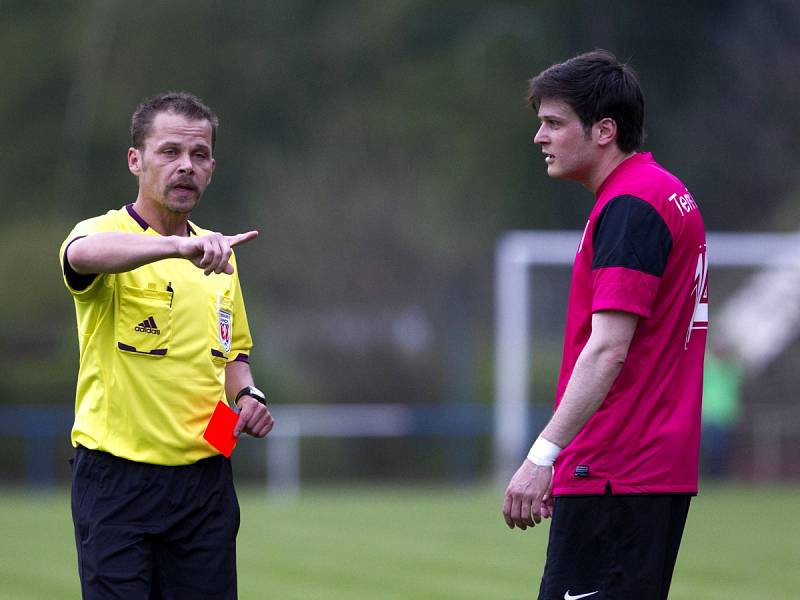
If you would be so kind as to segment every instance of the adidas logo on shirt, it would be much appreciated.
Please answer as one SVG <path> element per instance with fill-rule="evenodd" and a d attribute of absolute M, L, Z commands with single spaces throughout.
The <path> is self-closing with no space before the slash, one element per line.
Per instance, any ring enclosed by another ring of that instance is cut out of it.
<path fill-rule="evenodd" d="M 160 329 L 158 329 L 155 321 L 152 315 L 146 319 L 135 327 L 135 331 L 140 332 L 151 334 L 160 335 Z"/>

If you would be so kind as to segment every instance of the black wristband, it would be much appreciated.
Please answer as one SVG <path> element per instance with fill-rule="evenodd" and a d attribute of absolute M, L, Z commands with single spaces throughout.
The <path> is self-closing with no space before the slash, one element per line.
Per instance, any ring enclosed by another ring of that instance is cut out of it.
<path fill-rule="evenodd" d="M 256 387 L 248 385 L 241 389 L 235 397 L 234 404 L 237 404 L 240 398 L 246 395 L 250 396 L 257 400 L 260 403 L 266 406 L 266 398 L 264 393 Z"/>

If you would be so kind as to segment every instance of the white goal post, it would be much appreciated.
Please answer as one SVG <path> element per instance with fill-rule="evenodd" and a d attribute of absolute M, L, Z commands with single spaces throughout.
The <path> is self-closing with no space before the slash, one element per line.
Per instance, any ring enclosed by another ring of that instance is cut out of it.
<path fill-rule="evenodd" d="M 530 286 L 530 271 L 538 266 L 563 266 L 572 265 L 583 231 L 511 231 L 498 241 L 495 260 L 495 345 L 494 476 L 498 485 L 505 485 L 524 457 L 535 433 L 529 431 L 530 417 L 528 391 L 531 387 L 530 361 L 535 360 L 531 341 L 536 333 L 531 330 L 530 314 L 537 291 Z M 711 271 L 721 267 L 790 267 L 796 270 L 800 264 L 797 250 L 800 246 L 800 235 L 793 233 L 737 233 L 717 232 L 707 234 L 707 251 Z"/>

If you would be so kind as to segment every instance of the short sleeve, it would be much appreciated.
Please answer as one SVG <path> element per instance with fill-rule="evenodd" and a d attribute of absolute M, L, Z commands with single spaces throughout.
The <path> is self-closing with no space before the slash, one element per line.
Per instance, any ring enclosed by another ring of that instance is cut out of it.
<path fill-rule="evenodd" d="M 79 222 L 61 244 L 59 255 L 60 266 L 65 284 L 72 295 L 86 295 L 96 288 L 97 281 L 102 278 L 96 274 L 90 274 L 82 275 L 75 272 L 67 259 L 69 246 L 76 241 L 91 234 L 114 230 L 110 220 L 106 215 Z"/>
<path fill-rule="evenodd" d="M 624 194 L 613 199 L 603 209 L 593 231 L 593 253 L 592 266 L 593 292 L 592 311 L 607 310 L 618 310 L 648 317 L 672 247 L 672 237 L 668 227 L 656 209 L 643 199 Z"/>
<path fill-rule="evenodd" d="M 230 355 L 232 360 L 236 360 L 249 362 L 249 358 L 253 344 L 242 293 L 241 285 L 238 274 L 238 267 L 235 263 L 235 257 L 232 261 L 235 269 L 234 273 L 231 275 L 234 279 L 233 318 L 232 338 Z"/>

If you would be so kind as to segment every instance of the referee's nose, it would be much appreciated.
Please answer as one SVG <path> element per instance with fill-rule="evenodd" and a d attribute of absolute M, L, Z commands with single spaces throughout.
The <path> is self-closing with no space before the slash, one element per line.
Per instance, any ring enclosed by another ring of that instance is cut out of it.
<path fill-rule="evenodd" d="M 182 174 L 192 174 L 194 170 L 192 160 L 189 152 L 182 152 L 179 157 L 178 172 Z"/>

